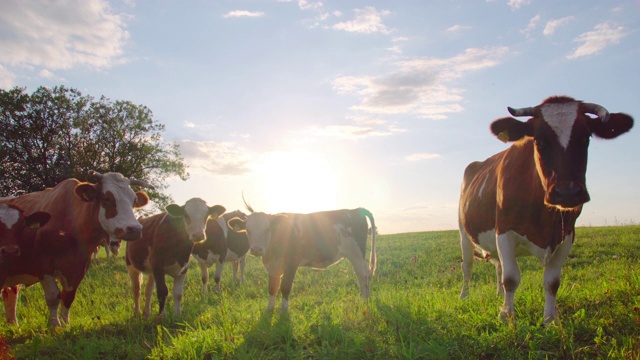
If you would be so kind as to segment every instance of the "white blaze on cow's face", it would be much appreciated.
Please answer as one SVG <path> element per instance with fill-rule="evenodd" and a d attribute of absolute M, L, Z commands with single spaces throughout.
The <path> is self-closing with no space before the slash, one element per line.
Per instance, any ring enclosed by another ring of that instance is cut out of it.
<path fill-rule="evenodd" d="M 578 102 L 569 102 L 567 103 L 558 103 L 544 104 L 541 108 L 541 112 L 545 121 L 554 131 L 562 148 L 566 150 L 569 144 L 573 127 L 578 115 Z"/>
<path fill-rule="evenodd" d="M 250 251 L 253 256 L 262 256 L 268 248 L 271 241 L 271 221 L 272 215 L 258 212 L 254 212 L 247 216 L 245 225 L 250 245 Z"/>
<path fill-rule="evenodd" d="M 205 234 L 206 224 L 211 214 L 205 201 L 199 198 L 192 198 L 185 203 L 184 207 L 185 215 L 183 218 L 185 228 L 189 237 L 193 241 L 199 241 L 205 239 Z"/>
<path fill-rule="evenodd" d="M 142 226 L 137 220 L 132 208 L 140 206 L 137 202 L 138 194 L 133 191 L 130 186 L 130 180 L 118 173 L 107 173 L 102 175 L 99 182 L 102 192 L 99 196 L 100 202 L 100 207 L 98 220 L 103 230 L 107 232 L 110 237 L 126 240 L 135 240 L 141 237 Z M 95 185 L 85 184 L 91 186 L 97 186 Z"/>
<path fill-rule="evenodd" d="M 19 221 L 22 213 L 17 209 L 6 204 L 0 204 L 0 261 L 1 263 L 5 254 L 12 254 L 19 255 L 19 249 L 17 245 L 17 239 L 16 234 Z"/>

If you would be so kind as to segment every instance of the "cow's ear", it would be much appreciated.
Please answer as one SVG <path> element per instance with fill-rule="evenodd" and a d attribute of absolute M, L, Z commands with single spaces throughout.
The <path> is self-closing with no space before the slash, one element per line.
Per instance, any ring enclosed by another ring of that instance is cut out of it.
<path fill-rule="evenodd" d="M 98 200 L 100 195 L 98 191 L 93 184 L 83 183 L 76 186 L 74 190 L 75 194 L 80 197 L 83 201 L 88 202 L 92 202 Z"/>
<path fill-rule="evenodd" d="M 277 214 L 275 215 L 271 215 L 270 222 L 272 230 L 273 229 L 279 226 L 282 222 L 288 218 L 287 215 L 281 214 Z"/>
<path fill-rule="evenodd" d="M 185 213 L 184 209 L 180 206 L 176 204 L 170 204 L 165 207 L 165 208 L 168 213 L 172 216 L 177 217 L 184 217 Z"/>
<path fill-rule="evenodd" d="M 149 199 L 148 195 L 144 192 L 143 191 L 139 191 L 137 192 L 136 193 L 136 197 L 134 201 L 133 207 L 136 208 L 140 208 L 145 206 L 149 203 Z"/>
<path fill-rule="evenodd" d="M 511 117 L 505 117 L 494 121 L 490 127 L 492 133 L 505 143 L 519 140 L 525 136 L 533 136 L 533 129 L 529 121 L 523 122 Z"/>
<path fill-rule="evenodd" d="M 38 229 L 43 226 L 50 220 L 51 216 L 49 213 L 43 212 L 35 212 L 25 218 L 25 225 L 30 228 L 34 229 Z"/>
<path fill-rule="evenodd" d="M 217 220 L 221 215 L 225 213 L 226 209 L 226 208 L 220 205 L 215 205 L 209 208 L 209 215 L 210 213 L 212 219 Z"/>
<path fill-rule="evenodd" d="M 633 118 L 627 114 L 621 113 L 611 113 L 608 121 L 604 122 L 599 118 L 589 118 L 588 122 L 591 130 L 594 135 L 600 138 L 607 139 L 612 139 L 630 130 L 633 126 Z"/>
<path fill-rule="evenodd" d="M 234 218 L 228 220 L 227 225 L 230 229 L 232 229 L 237 232 L 246 231 L 246 221 L 238 217 L 234 217 Z"/>

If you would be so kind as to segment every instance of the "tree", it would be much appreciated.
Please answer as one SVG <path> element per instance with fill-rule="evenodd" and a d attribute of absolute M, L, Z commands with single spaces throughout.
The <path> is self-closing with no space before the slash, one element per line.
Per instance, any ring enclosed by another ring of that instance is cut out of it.
<path fill-rule="evenodd" d="M 88 182 L 88 170 L 93 169 L 99 172 L 119 172 L 128 177 L 143 180 L 153 185 L 156 189 L 145 189 L 153 200 L 156 207 L 160 208 L 172 201 L 171 197 L 163 192 L 167 188 L 166 179 L 171 176 L 177 176 L 184 180 L 189 177 L 177 144 L 163 141 L 161 134 L 164 130 L 164 125 L 154 121 L 152 111 L 144 105 L 136 105 L 128 101 L 112 101 L 103 96 L 97 101 L 89 96 L 84 96 L 77 90 L 59 86 L 52 89 L 40 87 L 31 95 L 25 94 L 25 89 L 16 87 L 8 91 L 0 89 L 0 143 L 0 196 L 14 195 L 19 192 L 39 191 L 52 186 L 67 178 L 73 177 Z"/>

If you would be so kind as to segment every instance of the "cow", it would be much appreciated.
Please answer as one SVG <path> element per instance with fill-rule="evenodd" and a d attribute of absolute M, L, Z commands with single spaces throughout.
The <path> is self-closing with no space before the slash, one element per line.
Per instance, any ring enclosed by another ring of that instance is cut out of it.
<path fill-rule="evenodd" d="M 101 247 L 104 247 L 107 259 L 113 254 L 114 258 L 118 256 L 120 249 L 122 240 L 118 239 L 110 238 L 102 238 L 100 245 L 96 248 L 93 256 L 94 260 L 98 260 L 98 254 Z"/>
<path fill-rule="evenodd" d="M 4 257 L 16 257 L 20 256 L 20 249 L 18 245 L 18 240 L 25 229 L 37 229 L 41 226 L 45 225 L 49 220 L 51 215 L 45 212 L 36 212 L 27 216 L 24 215 L 24 211 L 19 207 L 12 204 L 2 203 L 0 206 L 0 267 L 1 269 Z"/>
<path fill-rule="evenodd" d="M 560 284 L 561 268 L 573 245 L 575 234 L 575 224 L 584 204 L 590 200 L 585 181 L 590 136 L 606 139 L 612 139 L 630 130 L 634 124 L 631 116 L 621 113 L 610 113 L 602 106 L 577 100 L 564 96 L 555 96 L 547 99 L 540 105 L 520 109 L 508 108 L 510 114 L 517 117 L 529 117 L 525 123 L 512 117 L 499 118 L 490 125 L 491 132 L 504 142 L 514 142 L 509 148 L 490 157 L 482 162 L 473 162 L 465 168 L 459 203 L 459 226 L 463 261 L 462 265 L 463 279 L 461 298 L 468 297 L 473 258 L 481 258 L 492 262 L 496 268 L 498 294 L 505 296 L 499 317 L 504 321 L 514 321 L 514 294 L 520 283 L 520 274 L 516 260 L 517 256 L 534 255 L 544 268 L 543 283 L 545 298 L 543 322 L 547 325 L 556 319 L 556 296 Z"/>
<path fill-rule="evenodd" d="M 149 201 L 147 194 L 142 191 L 134 192 L 130 186 L 134 185 L 146 187 L 152 187 L 145 182 L 127 178 L 116 172 L 102 174 L 91 170 L 88 175 L 97 179 L 97 183 L 81 182 L 74 178 L 64 180 L 54 187 L 5 200 L 7 204 L 20 206 L 26 213 L 46 212 L 51 215 L 50 220 L 36 231 L 25 232 L 18 240 L 21 253 L 19 257 L 9 260 L 6 265 L 7 275 L 2 284 L 2 288 L 9 291 L 5 291 L 4 301 L 8 322 L 17 324 L 16 309 L 17 285 L 29 286 L 39 282 L 43 288 L 46 303 L 49 310 L 49 325 L 53 328 L 61 326 L 61 321 L 69 324 L 69 311 L 75 298 L 78 287 L 85 275 L 91 260 L 91 256 L 101 239 L 107 236 L 133 241 L 141 236 L 142 226 L 135 218 L 133 209 L 145 206 Z M 56 279 L 60 283 L 62 290 L 58 286 Z"/>
<path fill-rule="evenodd" d="M 351 262 L 359 282 L 360 292 L 363 298 L 368 299 L 370 295 L 370 279 L 374 275 L 376 266 L 375 231 L 372 232 L 370 258 L 368 267 L 365 259 L 368 229 L 367 218 L 369 219 L 372 229 L 376 228 L 373 216 L 369 211 L 363 208 L 327 211 L 304 214 L 283 213 L 279 214 L 269 214 L 255 211 L 245 202 L 246 207 L 250 212 L 245 221 L 237 217 L 228 221 L 229 227 L 234 231 L 246 232 L 250 243 L 250 253 L 255 256 L 262 257 L 263 264 L 269 275 L 269 299 L 266 311 L 272 311 L 275 307 L 278 286 L 282 294 L 281 312 L 287 311 L 294 277 L 299 266 L 325 269 L 345 257 Z"/>
<path fill-rule="evenodd" d="M 221 275 L 224 263 L 232 263 L 233 267 L 233 278 L 235 282 L 244 283 L 244 271 L 246 263 L 246 255 L 249 249 L 249 242 L 246 232 L 240 232 L 230 231 L 226 222 L 235 217 L 246 220 L 246 215 L 237 209 L 236 211 L 226 213 L 215 221 L 212 220 L 207 223 L 206 232 L 206 240 L 196 243 L 193 248 L 192 253 L 193 257 L 197 260 L 200 267 L 203 286 L 203 292 L 208 292 L 209 269 L 215 262 L 216 266 L 214 276 L 214 280 L 216 284 L 216 290 L 219 294 L 221 290 L 220 285 Z M 240 269 L 240 278 L 236 277 Z"/>
<path fill-rule="evenodd" d="M 150 314 L 152 292 L 155 286 L 159 307 L 159 317 L 163 317 L 165 313 L 165 304 L 168 293 L 168 288 L 165 281 L 165 275 L 169 275 L 174 278 L 173 292 L 174 308 L 174 315 L 181 315 L 181 304 L 188 265 L 194 243 L 206 239 L 205 227 L 209 219 L 216 220 L 225 212 L 225 208 L 220 205 L 209 207 L 205 201 L 199 198 L 191 198 L 182 206 L 172 203 L 166 207 L 164 212 L 139 220 L 143 226 L 142 237 L 139 241 L 127 243 L 125 257 L 128 273 L 131 281 L 134 304 L 134 315 L 140 314 L 140 307 L 139 303 L 143 272 L 148 274 L 145 290 L 145 306 L 143 315 L 147 318 Z"/>

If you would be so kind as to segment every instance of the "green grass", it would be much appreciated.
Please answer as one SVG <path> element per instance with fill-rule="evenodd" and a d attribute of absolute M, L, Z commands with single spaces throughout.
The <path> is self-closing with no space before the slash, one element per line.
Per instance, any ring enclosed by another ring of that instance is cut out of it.
<path fill-rule="evenodd" d="M 564 266 L 557 304 L 560 321 L 546 328 L 541 326 L 544 301 L 541 267 L 533 257 L 519 258 L 522 278 L 515 300 L 517 321 L 505 325 L 497 318 L 502 301 L 496 294 L 495 272 L 492 265 L 476 261 L 469 299 L 458 299 L 462 281 L 458 233 L 454 231 L 414 233 L 380 236 L 378 240 L 378 270 L 372 284 L 372 298 L 368 303 L 359 297 L 357 281 L 349 262 L 345 260 L 325 271 L 299 269 L 295 280 L 288 314 L 264 313 L 267 302 L 267 276 L 259 259 L 250 256 L 247 262 L 246 284 L 232 284 L 230 267 L 224 269 L 222 294 L 202 294 L 198 268 L 193 261 L 190 266 L 181 318 L 173 318 L 171 295 L 167 304 L 169 315 L 162 321 L 133 317 L 133 304 L 128 277 L 122 256 L 114 260 L 102 258 L 93 263 L 79 290 L 71 312 L 71 325 L 54 332 L 47 329 L 47 312 L 41 287 L 37 285 L 22 290 L 19 300 L 18 315 L 20 327 L 0 325 L 0 355 L 11 355 L 21 359 L 145 359 L 440 359 L 524 359 L 591 358 L 640 359 L 640 226 L 578 228 L 576 244 Z M 152 311 L 157 314 L 155 294 Z"/>

